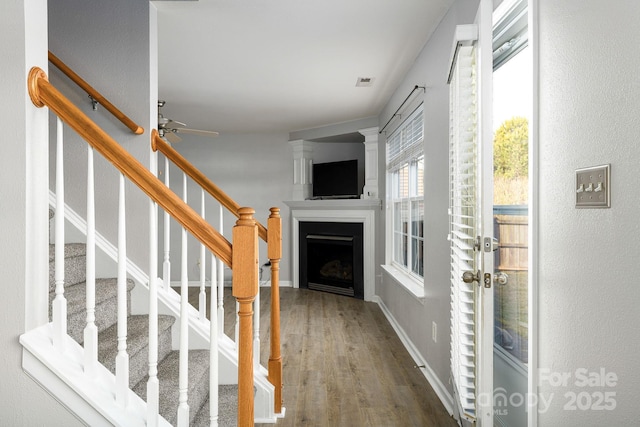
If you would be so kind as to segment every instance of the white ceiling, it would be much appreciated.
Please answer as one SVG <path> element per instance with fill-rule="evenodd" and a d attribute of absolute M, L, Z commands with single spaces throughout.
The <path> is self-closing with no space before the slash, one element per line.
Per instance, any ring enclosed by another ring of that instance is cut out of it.
<path fill-rule="evenodd" d="M 158 10 L 159 54 L 159 96 L 168 102 L 162 111 L 166 117 L 185 122 L 192 128 L 217 130 L 222 133 L 287 132 L 314 128 L 378 115 L 406 73 L 453 0 L 201 0 L 197 1 L 154 1 Z M 358 77 L 371 77 L 375 79 L 371 87 L 355 87 Z"/>

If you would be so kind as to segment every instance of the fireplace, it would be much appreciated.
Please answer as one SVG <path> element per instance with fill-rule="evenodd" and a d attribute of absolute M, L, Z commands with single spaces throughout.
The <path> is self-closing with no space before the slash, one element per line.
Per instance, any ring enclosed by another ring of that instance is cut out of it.
<path fill-rule="evenodd" d="M 292 284 L 294 288 L 308 288 L 305 272 L 304 286 L 301 282 L 303 265 L 301 263 L 301 252 L 306 250 L 306 238 L 301 238 L 301 226 L 307 223 L 320 223 L 320 229 L 313 230 L 311 234 L 324 234 L 327 228 L 323 224 L 330 223 L 341 223 L 358 224 L 362 227 L 363 279 L 363 300 L 368 301 L 374 301 L 375 295 L 375 273 L 376 257 L 375 253 L 376 231 L 375 227 L 377 214 L 381 209 L 381 201 L 377 199 L 346 199 L 342 200 L 297 200 L 284 202 L 291 208 L 291 232 L 292 238 L 291 242 Z M 349 235 L 345 234 L 338 233 L 338 235 Z"/>
<path fill-rule="evenodd" d="M 327 222 L 299 222 L 299 248 L 300 252 L 299 269 L 300 275 L 299 282 L 300 288 L 305 288 L 355 297 L 360 299 L 364 299 L 363 256 L 363 223 Z"/>

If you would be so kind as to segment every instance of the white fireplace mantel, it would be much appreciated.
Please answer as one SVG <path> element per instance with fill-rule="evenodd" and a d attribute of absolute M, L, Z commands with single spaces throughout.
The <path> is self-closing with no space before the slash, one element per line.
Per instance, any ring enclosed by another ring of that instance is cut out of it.
<path fill-rule="evenodd" d="M 283 202 L 291 208 L 292 228 L 291 232 L 292 243 L 293 287 L 299 288 L 299 228 L 300 222 L 338 222 L 363 223 L 363 257 L 364 301 L 372 301 L 375 294 L 375 215 L 381 208 L 381 199 L 339 199 L 337 200 L 300 200 Z"/>

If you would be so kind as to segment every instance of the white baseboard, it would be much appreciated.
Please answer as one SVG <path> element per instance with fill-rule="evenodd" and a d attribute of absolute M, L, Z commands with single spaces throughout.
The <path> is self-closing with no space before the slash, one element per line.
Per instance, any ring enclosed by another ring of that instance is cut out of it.
<path fill-rule="evenodd" d="M 453 398 L 447 390 L 445 386 L 440 380 L 424 358 L 396 320 L 379 296 L 375 295 L 373 298 L 373 302 L 377 303 L 385 316 L 393 328 L 403 344 L 413 359 L 417 366 L 424 366 L 421 371 L 443 404 L 449 415 L 453 415 Z"/>

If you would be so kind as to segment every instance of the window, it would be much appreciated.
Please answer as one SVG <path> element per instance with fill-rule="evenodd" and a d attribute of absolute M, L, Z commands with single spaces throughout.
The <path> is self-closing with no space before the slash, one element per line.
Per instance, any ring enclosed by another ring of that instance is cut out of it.
<path fill-rule="evenodd" d="M 391 244 L 389 255 L 391 263 L 397 268 L 418 279 L 422 279 L 423 275 L 424 219 L 424 162 L 423 139 L 423 110 L 421 106 L 411 114 L 389 138 L 387 142 L 387 180 L 389 187 L 387 200 L 390 219 L 388 225 L 391 229 L 389 246 Z"/>

